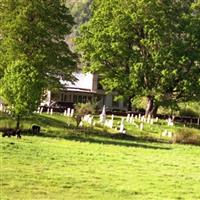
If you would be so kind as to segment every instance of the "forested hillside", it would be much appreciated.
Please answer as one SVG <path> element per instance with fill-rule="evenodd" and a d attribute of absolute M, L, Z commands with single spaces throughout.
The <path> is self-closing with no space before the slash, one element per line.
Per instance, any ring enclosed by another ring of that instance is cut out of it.
<path fill-rule="evenodd" d="M 90 8 L 92 1 L 93 0 L 66 0 L 66 3 L 69 7 L 71 11 L 71 15 L 72 14 L 77 25 L 79 25 L 85 22 L 89 19 L 90 15 Z"/>

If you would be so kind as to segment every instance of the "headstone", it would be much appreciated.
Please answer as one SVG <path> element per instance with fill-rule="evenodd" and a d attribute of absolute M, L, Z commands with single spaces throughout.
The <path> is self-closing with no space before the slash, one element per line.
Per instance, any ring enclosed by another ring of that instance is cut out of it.
<path fill-rule="evenodd" d="M 200 118 L 198 118 L 197 121 L 197 125 L 200 125 Z"/>
<path fill-rule="evenodd" d="M 166 130 L 165 129 L 162 133 L 162 136 L 165 136 L 163 137 L 167 136 L 168 131 Z"/>
<path fill-rule="evenodd" d="M 141 115 L 140 113 L 138 119 L 140 120 L 141 119 Z"/>
<path fill-rule="evenodd" d="M 122 117 L 121 121 L 120 128 L 119 132 L 122 133 L 124 133 L 124 117 Z"/>
<path fill-rule="evenodd" d="M 53 108 L 51 108 L 50 113 L 52 116 L 53 112 Z"/>
<path fill-rule="evenodd" d="M 70 116 L 73 117 L 74 115 L 74 109 L 71 109 L 71 111 Z"/>
<path fill-rule="evenodd" d="M 165 130 L 162 132 L 162 136 L 165 137 L 171 137 L 169 138 L 173 137 L 173 133 L 170 131 Z"/>
<path fill-rule="evenodd" d="M 93 123 L 93 116 L 89 116 L 88 121 L 88 122 L 92 127 Z"/>
<path fill-rule="evenodd" d="M 149 114 L 147 118 L 147 123 L 149 124 L 151 120 L 151 116 Z"/>
<path fill-rule="evenodd" d="M 130 114 L 127 114 L 126 122 L 129 122 L 130 120 Z"/>
<path fill-rule="evenodd" d="M 83 122 L 81 121 L 79 125 L 79 127 L 83 127 Z"/>
<path fill-rule="evenodd" d="M 67 117 L 70 117 L 71 111 L 71 109 L 69 108 L 67 108 Z"/>
<path fill-rule="evenodd" d="M 135 117 L 136 121 L 138 117 L 136 114 Z"/>
<path fill-rule="evenodd" d="M 64 116 L 66 116 L 67 112 L 68 111 L 64 110 Z"/>
<path fill-rule="evenodd" d="M 43 107 L 41 107 L 40 112 L 41 115 L 43 111 Z"/>
<path fill-rule="evenodd" d="M 158 122 L 158 117 L 156 117 L 155 121 Z"/>
<path fill-rule="evenodd" d="M 142 131 L 144 128 L 144 124 L 142 122 L 140 125 L 140 130 Z"/>
<path fill-rule="evenodd" d="M 105 106 L 104 104 L 102 111 L 102 113 L 100 115 L 100 123 L 103 123 L 104 124 L 106 120 L 106 113 Z"/>
<path fill-rule="evenodd" d="M 154 123 L 154 119 L 151 119 L 150 122 L 151 125 L 155 124 Z"/>
<path fill-rule="evenodd" d="M 130 121 L 128 122 L 133 123 L 134 118 L 132 113 L 131 115 L 130 120 Z"/>
<path fill-rule="evenodd" d="M 51 113 L 50 112 L 48 107 L 47 110 L 47 114 Z"/>
<path fill-rule="evenodd" d="M 173 126 L 174 124 L 173 120 L 170 118 L 169 117 L 167 122 L 168 126 Z"/>

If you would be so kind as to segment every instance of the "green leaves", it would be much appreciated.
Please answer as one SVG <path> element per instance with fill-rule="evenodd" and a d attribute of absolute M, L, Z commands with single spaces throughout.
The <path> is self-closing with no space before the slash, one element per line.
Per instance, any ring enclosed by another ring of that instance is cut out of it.
<path fill-rule="evenodd" d="M 59 87 L 60 85 L 60 79 L 70 80 L 74 80 L 72 73 L 75 69 L 76 65 L 76 56 L 69 48 L 65 41 L 66 34 L 70 33 L 71 29 L 74 24 L 73 19 L 68 10 L 60 0 L 48 1 L 39 0 L 29 1 L 23 0 L 19 1 L 7 0 L 2 0 L 0 6 L 0 56 L 1 62 L 0 64 L 1 94 L 8 103 L 15 114 L 19 115 L 30 113 L 38 106 L 42 93 L 46 88 Z"/>
<path fill-rule="evenodd" d="M 42 87 L 42 85 L 41 78 L 36 70 L 25 60 L 18 60 L 7 67 L 5 74 L 2 80 L 1 81 L 1 85 L 4 87 L 1 87 L 0 94 L 8 104 L 10 106 L 10 110 L 16 115 L 20 115 L 28 114 L 32 111 L 36 109 L 39 103 L 42 90 L 37 89 Z"/>
<path fill-rule="evenodd" d="M 184 101 L 195 97 L 200 96 L 200 87 L 199 83 L 200 65 L 199 66 L 200 53 L 199 49 L 200 45 L 200 39 L 197 33 L 200 27 L 199 7 L 194 5 L 194 1 L 161 1 L 153 0 L 142 1 L 138 0 L 134 1 L 129 0 L 125 1 L 119 0 L 102 1 L 96 0 L 93 5 L 92 16 L 88 23 L 84 24 L 80 30 L 80 35 L 77 39 L 78 46 L 77 50 L 81 53 L 83 61 L 87 62 L 87 70 L 101 74 L 104 87 L 109 91 L 115 90 L 125 97 L 136 95 L 140 96 L 149 95 L 153 96 L 161 102 L 166 100 L 177 101 Z"/>

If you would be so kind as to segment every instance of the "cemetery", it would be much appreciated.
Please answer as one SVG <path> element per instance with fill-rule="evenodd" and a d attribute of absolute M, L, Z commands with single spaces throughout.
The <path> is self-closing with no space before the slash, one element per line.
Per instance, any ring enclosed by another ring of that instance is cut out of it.
<path fill-rule="evenodd" d="M 195 146 L 178 144 L 173 139 L 173 135 L 179 128 L 186 128 L 200 135 L 199 127 L 184 127 L 184 125 L 175 123 L 172 125 L 171 119 L 165 120 L 157 118 L 146 118 L 142 115 L 131 115 L 129 114 L 125 117 L 110 115 L 106 115 L 105 106 L 100 115 L 87 114 L 82 117 L 79 127 L 76 127 L 75 116 L 77 112 L 70 108 L 63 113 L 55 113 L 50 111 L 45 113 L 36 113 L 30 118 L 24 119 L 21 124 L 24 130 L 31 129 L 33 124 L 34 132 L 22 131 L 21 135 L 22 139 L 2 137 L 1 144 L 2 169 L 1 167 L 3 193 L 1 194 L 3 198 L 14 199 L 26 198 L 27 199 L 43 199 L 47 197 L 50 199 L 69 199 L 122 199 L 126 198 L 131 199 L 151 199 L 159 195 L 159 199 L 177 199 L 181 198 L 196 199 L 200 198 L 199 193 L 199 185 L 200 177 L 198 173 L 199 169 L 199 156 L 200 150 L 199 146 Z M 14 127 L 15 123 L 7 114 L 0 113 L 0 127 Z M 23 187 L 28 184 L 29 192 Z M 190 185 L 191 191 L 187 192 L 188 184 Z M 15 163 L 15 168 L 11 167 L 13 162 Z M 176 183 L 180 186 L 178 188 L 174 187 Z M 35 130 L 41 128 L 39 132 Z"/>
<path fill-rule="evenodd" d="M 1 0 L 0 7 L 0 136 L 0 199 L 5 200 L 129 200 L 195 200 L 200 199 L 200 53 L 200 41 L 199 37 L 200 27 L 200 1 L 154 0 L 143 1 L 139 0 L 100 0 L 24 1 Z"/>

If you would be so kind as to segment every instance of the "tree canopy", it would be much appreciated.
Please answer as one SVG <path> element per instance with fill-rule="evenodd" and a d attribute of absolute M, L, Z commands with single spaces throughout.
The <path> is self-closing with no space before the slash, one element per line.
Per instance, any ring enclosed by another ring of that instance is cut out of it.
<path fill-rule="evenodd" d="M 146 96 L 157 105 L 167 105 L 187 100 L 200 98 L 200 40 L 199 36 L 200 26 L 200 12 L 198 4 L 193 0 L 182 1 L 170 0 L 149 0 L 145 1 L 137 0 L 109 0 L 95 0 L 92 7 L 92 15 L 89 21 L 82 26 L 80 31 L 80 35 L 77 41 L 78 49 L 86 66 L 87 70 L 101 74 L 102 82 L 105 89 L 109 91 L 118 91 L 119 95 L 127 98 L 135 96 Z M 153 111 L 153 106 L 151 105 L 149 111 Z"/>
<path fill-rule="evenodd" d="M 26 113 L 34 110 L 40 100 L 42 91 L 46 88 L 60 86 L 60 79 L 69 80 L 73 80 L 72 72 L 75 70 L 76 62 L 76 58 L 75 54 L 71 52 L 65 41 L 65 35 L 70 33 L 71 29 L 74 24 L 73 19 L 68 10 L 60 0 L 48 1 L 50 0 L 39 0 L 29 1 L 23 0 L 19 1 L 11 0 L 2 0 L 0 6 L 0 57 L 1 61 L 0 66 L 1 90 L 1 95 L 6 102 L 12 107 L 13 112 L 19 114 Z"/>

